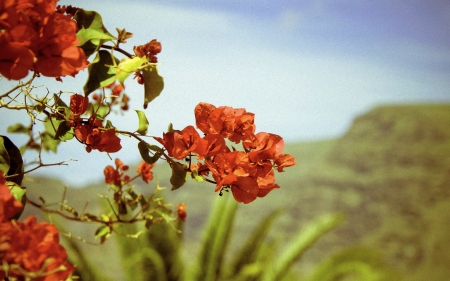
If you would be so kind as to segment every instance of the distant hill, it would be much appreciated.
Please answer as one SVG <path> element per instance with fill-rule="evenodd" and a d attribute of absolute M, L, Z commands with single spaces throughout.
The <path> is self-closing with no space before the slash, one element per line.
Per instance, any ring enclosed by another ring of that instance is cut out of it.
<path fill-rule="evenodd" d="M 397 105 L 378 107 L 355 119 L 349 131 L 341 138 L 337 139 L 321 163 L 310 168 L 305 189 L 324 194 L 335 194 L 328 196 L 329 200 L 318 200 L 319 206 L 331 205 L 337 210 L 343 210 L 349 213 L 348 223 L 335 232 L 336 241 L 329 243 L 344 244 L 361 243 L 382 249 L 390 264 L 408 276 L 405 280 L 444 280 L 450 276 L 448 265 L 450 261 L 450 167 L 450 105 Z"/>
<path fill-rule="evenodd" d="M 320 240 L 307 254 L 298 266 L 299 270 L 308 271 L 313 263 L 324 259 L 332 252 L 347 245 L 361 244 L 381 249 L 390 264 L 405 275 L 405 280 L 445 280 L 450 274 L 450 205 L 450 105 L 393 105 L 379 106 L 358 117 L 345 135 L 339 138 L 315 142 L 286 144 L 286 152 L 294 155 L 299 165 L 275 176 L 281 188 L 250 204 L 240 206 L 234 238 L 237 245 L 242 242 L 242 237 L 267 213 L 278 208 L 285 208 L 287 214 L 278 222 L 274 237 L 289 237 L 304 224 L 323 213 L 340 211 L 348 214 L 347 222 Z M 212 200 L 217 195 L 212 184 L 189 182 L 186 186 L 174 192 L 166 191 L 164 197 L 174 204 L 181 202 L 187 203 L 188 216 L 185 228 L 186 252 L 190 255 L 197 250 L 197 244 L 202 236 L 202 226 L 208 215 Z M 41 178 L 34 183 L 26 183 L 30 197 L 35 198 L 41 195 L 49 202 L 61 200 L 63 183 Z M 95 194 L 108 192 L 106 186 L 100 183 L 83 189 L 75 190 L 69 189 L 67 199 L 81 209 L 88 198 L 91 202 L 87 208 L 93 207 L 97 198 Z M 160 164 L 154 171 L 163 186 L 170 186 L 168 182 L 170 170 Z M 86 231 L 81 230 L 82 226 L 77 226 L 75 230 L 88 238 L 92 237 L 92 230 Z M 151 192 L 155 185 L 138 187 Z M 27 212 L 36 212 L 31 208 L 27 207 Z"/>

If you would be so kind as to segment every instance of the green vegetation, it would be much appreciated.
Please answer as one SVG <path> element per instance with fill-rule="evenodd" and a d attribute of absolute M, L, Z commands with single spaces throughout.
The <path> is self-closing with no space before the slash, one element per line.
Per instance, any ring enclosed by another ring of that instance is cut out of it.
<path fill-rule="evenodd" d="M 166 191 L 161 195 L 171 202 L 182 202 L 187 204 L 188 217 L 183 229 L 183 240 L 181 248 L 173 244 L 168 245 L 180 252 L 174 260 L 188 268 L 194 268 L 200 253 L 205 254 L 205 244 L 217 250 L 214 257 L 207 257 L 224 265 L 224 276 L 244 270 L 248 273 L 260 272 L 257 266 L 240 267 L 234 261 L 249 249 L 261 247 L 255 244 L 249 248 L 247 238 L 259 234 L 265 236 L 265 247 L 280 259 L 301 231 L 324 214 L 345 213 L 347 218 L 342 224 L 316 241 L 313 246 L 302 252 L 301 259 L 292 266 L 295 276 L 308 276 L 315 280 L 336 280 L 346 268 L 360 268 L 362 273 L 380 277 L 376 279 L 363 279 L 362 275 L 352 280 L 396 280 L 397 274 L 385 268 L 387 263 L 406 280 L 445 280 L 450 274 L 448 266 L 450 262 L 450 149 L 450 105 L 379 106 L 356 119 L 347 133 L 340 138 L 317 142 L 288 144 L 285 151 L 295 156 L 299 165 L 276 177 L 281 189 L 273 191 L 270 196 L 222 213 L 221 220 L 213 219 L 217 214 L 212 210 L 230 194 L 218 197 L 210 184 L 191 182 L 175 192 Z M 96 260 L 96 266 L 108 280 L 131 280 L 127 269 L 118 273 L 117 266 L 121 264 L 116 253 L 121 252 L 126 259 L 122 264 L 137 272 L 137 265 L 131 266 L 137 259 L 133 252 L 141 252 L 149 261 L 155 256 L 150 238 L 133 246 L 108 240 L 104 246 L 92 246 L 73 241 L 80 252 L 89 253 L 88 258 Z M 35 183 L 28 183 L 28 196 L 42 195 L 48 203 L 61 201 L 63 183 L 46 179 L 35 179 Z M 92 194 L 106 193 L 105 186 L 100 184 L 81 190 L 69 189 L 70 197 L 78 200 L 70 203 L 81 210 L 84 205 L 85 192 Z M 66 230 L 84 238 L 92 237 L 95 227 L 91 228 L 68 223 Z M 155 173 L 159 179 L 169 179 L 170 170 L 158 166 Z M 234 227 L 226 227 L 231 233 L 212 229 L 212 225 L 220 225 L 234 222 Z M 144 268 L 157 267 L 165 262 L 154 258 Z M 223 240 L 206 242 L 205 235 L 209 232 Z M 217 264 L 212 264 L 206 276 L 217 271 Z M 273 211 L 284 208 L 284 215 L 274 215 Z M 28 206 L 24 212 L 40 212 Z M 353 265 L 365 263 L 365 270 Z M 247 258 L 258 259 L 258 254 L 254 253 Z M 168 182 L 160 181 L 161 186 L 171 186 Z M 142 186 L 144 190 L 152 191 L 152 187 Z M 321 275 L 320 271 L 330 272 L 328 276 Z M 266 231 L 260 222 L 267 222 Z M 96 202 L 91 202 L 88 208 L 93 207 Z M 235 221 L 226 221 L 225 216 Z M 176 234 L 171 228 L 168 233 Z M 213 221 L 207 222 L 208 216 Z"/>

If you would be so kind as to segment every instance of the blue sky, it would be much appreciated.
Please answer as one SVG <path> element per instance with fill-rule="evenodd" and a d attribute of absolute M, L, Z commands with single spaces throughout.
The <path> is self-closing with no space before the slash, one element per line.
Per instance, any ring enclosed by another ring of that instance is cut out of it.
<path fill-rule="evenodd" d="M 243 107 L 256 114 L 257 131 L 265 131 L 282 135 L 287 141 L 312 140 L 341 136 L 348 129 L 354 117 L 379 104 L 425 102 L 429 103 L 450 102 L 450 0 L 391 0 L 275 1 L 263 0 L 175 1 L 143 1 L 76 1 L 75 5 L 102 14 L 106 27 L 114 34 L 116 26 L 131 31 L 135 35 L 124 47 L 131 51 L 133 45 L 143 44 L 155 38 L 162 43 L 160 74 L 165 77 L 165 90 L 145 111 L 150 122 L 149 135 L 161 135 L 171 121 L 177 129 L 194 123 L 193 109 L 198 102 L 203 101 L 219 106 Z M 103 159 L 107 164 L 110 160 L 103 154 L 93 152 L 85 155 L 83 147 L 70 142 L 60 150 L 66 153 L 55 155 L 45 155 L 48 162 L 78 157 L 79 161 L 71 164 L 71 169 L 86 170 L 85 159 Z M 123 139 L 125 150 L 111 156 L 132 162 L 140 160 L 133 140 Z M 132 108 L 142 109 L 142 88 L 133 81 L 126 84 L 126 91 L 132 98 Z M 138 126 L 134 111 L 128 115 L 113 117 L 113 124 L 118 127 Z M 81 92 L 85 79 L 64 78 L 64 89 Z M 12 114 L 0 111 L 0 118 L 9 122 L 16 117 Z M 50 90 L 58 91 L 62 86 L 47 79 Z M 104 165 L 99 164 L 94 174 L 103 169 Z M 59 4 L 72 4 L 69 0 Z M 2 134 L 6 129 L 0 128 Z"/>

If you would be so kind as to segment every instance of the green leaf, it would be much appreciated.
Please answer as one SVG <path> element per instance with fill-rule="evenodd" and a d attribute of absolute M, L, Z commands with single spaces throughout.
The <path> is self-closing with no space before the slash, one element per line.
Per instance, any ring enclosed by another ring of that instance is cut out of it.
<path fill-rule="evenodd" d="M 100 238 L 101 240 L 101 244 L 103 244 L 106 240 L 106 239 L 110 237 L 111 233 L 111 229 L 110 227 L 106 225 L 103 225 L 98 228 L 97 229 L 95 233 L 95 238 Z"/>
<path fill-rule="evenodd" d="M 54 138 L 58 140 L 63 141 L 70 140 L 74 138 L 73 128 L 68 126 L 68 122 L 65 121 L 60 123 L 57 130 Z"/>
<path fill-rule="evenodd" d="M 79 29 L 77 33 L 77 38 L 81 39 L 79 45 L 85 52 L 87 56 L 89 56 L 98 49 L 98 46 L 108 41 L 115 39 L 115 37 L 107 31 L 108 30 L 104 27 L 101 15 L 94 11 L 89 11 L 80 9 L 75 13 L 74 18 L 78 25 Z"/>
<path fill-rule="evenodd" d="M 110 112 L 110 107 L 107 105 L 95 103 L 90 103 L 88 107 L 87 111 L 91 112 L 96 115 L 95 116 L 97 120 L 103 120 Z"/>
<path fill-rule="evenodd" d="M 139 110 L 134 110 L 137 112 L 139 121 L 138 130 L 137 128 L 136 132 L 142 135 L 146 135 L 147 134 L 147 130 L 149 126 L 149 123 L 146 117 L 144 112 Z"/>
<path fill-rule="evenodd" d="M 54 102 L 57 107 L 62 107 L 66 109 L 68 109 L 68 106 L 67 105 L 58 95 L 54 94 L 53 98 Z"/>
<path fill-rule="evenodd" d="M 12 125 L 7 128 L 7 132 L 10 133 L 21 133 L 28 134 L 29 132 L 29 128 L 20 123 L 15 123 L 17 124 Z"/>
<path fill-rule="evenodd" d="M 10 167 L 10 158 L 6 148 L 5 148 L 3 136 L 1 136 L 0 139 L 0 170 L 3 171 L 4 176 L 5 174 L 6 176 L 8 172 Z"/>
<path fill-rule="evenodd" d="M 273 224 L 282 212 L 280 210 L 276 210 L 265 217 L 254 231 L 249 236 L 246 242 L 239 252 L 234 255 L 235 257 L 232 264 L 230 274 L 233 275 L 237 274 L 247 266 L 255 263 L 263 250 L 267 235 L 272 228 Z"/>
<path fill-rule="evenodd" d="M 100 50 L 97 55 L 93 62 L 89 64 L 88 71 L 89 74 L 88 79 L 83 89 L 86 96 L 87 96 L 94 91 L 102 87 L 104 87 L 114 82 L 116 78 L 115 76 L 116 72 L 116 67 L 112 67 L 118 63 L 118 59 L 112 56 L 109 52 L 104 50 Z"/>
<path fill-rule="evenodd" d="M 145 162 L 151 164 L 156 163 L 156 161 L 160 158 L 162 154 L 162 150 L 158 147 L 154 145 L 150 145 L 144 141 L 140 141 L 138 144 L 138 148 L 142 158 Z M 155 154 L 152 156 L 150 156 L 150 150 L 155 151 Z"/>
<path fill-rule="evenodd" d="M 322 281 L 343 280 L 350 276 L 352 280 L 380 281 L 383 280 L 401 280 L 401 279 L 397 272 L 388 267 L 384 262 L 382 253 L 374 249 L 365 247 L 350 247 L 342 250 L 335 254 L 330 258 L 324 261 L 315 269 L 310 281 Z"/>
<path fill-rule="evenodd" d="M 13 182 L 20 186 L 23 178 L 23 160 L 20 151 L 8 137 L 4 136 L 0 136 L 0 168 L 4 173 L 4 175 L 13 175 L 17 174 L 18 175 L 7 179 L 9 181 Z"/>
<path fill-rule="evenodd" d="M 194 179 L 198 182 L 202 182 L 204 181 L 203 177 L 198 175 L 198 170 L 194 170 L 193 172 L 192 170 L 192 173 L 194 177 Z"/>
<path fill-rule="evenodd" d="M 136 57 L 130 58 L 126 57 L 121 60 L 117 67 L 116 77 L 119 83 L 123 84 L 124 86 L 124 82 L 131 74 L 136 72 L 144 63 L 148 62 L 148 60 L 144 57 L 140 57 L 134 56 Z"/>
<path fill-rule="evenodd" d="M 172 162 L 171 165 L 172 171 L 172 175 L 170 179 L 170 183 L 172 184 L 172 189 L 170 190 L 175 190 L 179 188 L 184 185 L 187 179 L 187 175 L 186 166 L 178 162 Z"/>
<path fill-rule="evenodd" d="M 10 181 L 7 181 L 7 184 L 10 189 L 11 193 L 14 197 L 15 199 L 19 201 L 24 205 L 25 205 L 26 201 L 26 188 L 24 187 L 22 187 L 15 183 Z"/>
<path fill-rule="evenodd" d="M 278 256 L 271 268 L 264 271 L 263 277 L 260 279 L 263 281 L 282 280 L 288 272 L 288 270 L 299 257 L 322 236 L 337 226 L 344 220 L 345 216 L 338 214 L 325 214 L 314 221 L 309 223 L 301 229 L 296 238 L 293 239 L 282 253 L 282 254 Z"/>
<path fill-rule="evenodd" d="M 238 204 L 232 196 L 228 196 L 220 197 L 218 195 L 214 202 L 212 211 L 210 213 L 203 235 L 201 247 L 197 261 L 193 266 L 193 270 L 189 272 L 190 276 L 185 280 L 202 280 L 206 281 L 219 280 L 220 272 L 223 268 L 223 261 L 226 254 L 226 248 L 229 244 Z"/>
<path fill-rule="evenodd" d="M 149 103 L 157 97 L 159 96 L 162 91 L 164 87 L 164 84 L 163 77 L 159 76 L 158 72 L 156 67 L 150 67 L 148 68 L 143 70 L 142 72 L 144 79 L 144 93 L 145 91 L 144 100 L 144 106 L 143 104 L 144 109 L 146 109 Z"/>
<path fill-rule="evenodd" d="M 59 145 L 60 141 L 54 139 L 54 136 L 47 132 L 43 132 L 45 133 L 41 133 L 42 146 L 45 151 L 51 151 L 55 153 L 57 152 L 57 146 Z"/>
<path fill-rule="evenodd" d="M 10 181 L 7 181 L 6 183 L 9 188 L 11 193 L 15 199 L 21 202 L 23 206 L 21 210 L 16 213 L 12 218 L 12 219 L 17 220 L 19 219 L 25 207 L 27 201 L 26 200 L 26 188 L 24 187 L 22 187 L 15 183 Z"/>

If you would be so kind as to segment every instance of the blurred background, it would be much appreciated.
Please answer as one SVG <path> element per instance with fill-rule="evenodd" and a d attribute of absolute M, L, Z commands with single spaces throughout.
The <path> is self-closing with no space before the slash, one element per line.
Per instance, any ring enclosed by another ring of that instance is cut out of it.
<path fill-rule="evenodd" d="M 388 262 L 411 280 L 441 280 L 450 274 L 446 268 L 450 260 L 450 255 L 446 251 L 450 245 L 450 177 L 450 2 L 437 0 L 389 1 L 346 0 L 276 1 L 264 0 L 216 1 L 111 1 L 59 1 L 61 5 L 72 5 L 99 12 L 108 30 L 115 35 L 115 27 L 124 28 L 135 35 L 123 47 L 132 53 L 132 47 L 156 39 L 162 43 L 159 72 L 165 79 L 164 91 L 145 111 L 150 124 L 149 135 L 161 136 L 170 122 L 179 129 L 194 123 L 193 107 L 201 100 L 219 106 L 243 107 L 255 114 L 256 130 L 280 134 L 287 143 L 286 152 L 294 155 L 299 165 L 278 176 L 282 188 L 249 205 L 241 206 L 242 216 L 236 231 L 246 232 L 239 225 L 250 227 L 249 217 L 258 217 L 278 207 L 286 207 L 287 215 L 279 223 L 277 230 L 288 235 L 321 213 L 342 211 L 349 214 L 347 221 L 307 255 L 301 269 L 307 272 L 333 248 L 360 244 L 382 249 Z M 87 154 L 82 146 L 71 141 L 60 145 L 57 154 L 43 153 L 43 162 L 50 163 L 73 158 L 79 160 L 66 167 L 53 167 L 38 170 L 32 175 L 62 181 L 54 184 L 80 188 L 102 182 L 102 169 L 113 162 L 104 154 L 93 151 Z M 193 252 L 209 207 L 215 195 L 209 187 L 210 195 L 193 183 L 179 191 L 166 193 L 169 200 L 188 203 L 188 220 L 185 233 Z M 111 156 L 134 166 L 141 160 L 134 141 L 122 137 L 123 150 Z M 51 79 L 42 79 L 42 83 L 55 93 L 61 89 L 82 92 L 84 78 L 63 78 L 63 85 Z M 131 98 L 131 108 L 142 110 L 143 88 L 134 81 L 126 81 L 126 92 Z M 0 134 L 5 134 L 7 125 L 26 121 L 20 112 L 15 113 L 0 111 Z M 132 111 L 112 121 L 115 126 L 121 128 L 137 127 L 137 115 Z M 10 135 L 11 139 L 19 146 L 24 140 L 18 135 Z M 10 88 L 2 81 L 2 92 Z M 161 179 L 167 178 L 161 166 Z"/>

